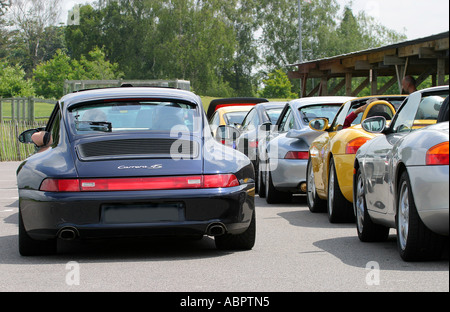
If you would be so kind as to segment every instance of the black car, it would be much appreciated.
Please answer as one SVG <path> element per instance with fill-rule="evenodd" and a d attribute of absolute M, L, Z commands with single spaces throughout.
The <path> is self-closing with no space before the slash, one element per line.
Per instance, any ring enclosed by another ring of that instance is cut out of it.
<path fill-rule="evenodd" d="M 19 251 L 21 255 L 31 255 L 55 253 L 58 239 L 66 240 L 96 238 L 141 237 L 160 235 L 189 236 L 200 237 L 206 235 L 215 237 L 216 247 L 220 249 L 251 249 L 255 241 L 254 171 L 251 162 L 244 154 L 220 144 L 211 136 L 206 116 L 200 98 L 191 92 L 165 88 L 143 88 L 124 87 L 82 91 L 66 95 L 57 103 L 44 131 L 33 129 L 21 133 L 19 140 L 24 143 L 35 143 L 40 149 L 20 165 L 16 173 L 19 195 Z"/>

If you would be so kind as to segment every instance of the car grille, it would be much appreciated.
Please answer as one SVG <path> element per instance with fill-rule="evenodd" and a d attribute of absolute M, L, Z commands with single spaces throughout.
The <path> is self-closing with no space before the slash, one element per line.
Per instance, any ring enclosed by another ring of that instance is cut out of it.
<path fill-rule="evenodd" d="M 198 151 L 198 145 L 196 142 L 178 139 L 179 140 L 169 139 L 128 139 L 126 140 L 115 140 L 92 142 L 79 145 L 77 149 L 79 158 L 82 160 L 96 159 L 106 157 L 111 158 L 130 158 L 142 156 L 143 157 L 162 157 L 166 158 L 173 157 L 197 157 Z"/>

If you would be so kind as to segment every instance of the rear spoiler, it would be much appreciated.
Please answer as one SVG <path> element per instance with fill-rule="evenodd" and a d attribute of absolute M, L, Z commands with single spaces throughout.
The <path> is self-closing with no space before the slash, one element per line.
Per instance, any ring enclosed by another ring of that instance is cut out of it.
<path fill-rule="evenodd" d="M 207 116 L 208 120 L 210 119 L 216 110 L 222 107 L 231 106 L 251 105 L 255 105 L 259 103 L 268 102 L 270 101 L 264 98 L 242 97 L 240 98 L 230 98 L 216 99 L 211 101 L 207 111 Z"/>

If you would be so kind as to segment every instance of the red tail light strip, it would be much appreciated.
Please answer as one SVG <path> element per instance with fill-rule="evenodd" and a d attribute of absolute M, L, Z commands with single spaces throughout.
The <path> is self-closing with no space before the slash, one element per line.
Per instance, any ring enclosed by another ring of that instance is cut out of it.
<path fill-rule="evenodd" d="M 284 158 L 287 159 L 300 159 L 307 160 L 309 157 L 309 152 L 307 151 L 289 151 L 285 156 Z"/>
<path fill-rule="evenodd" d="M 125 178 L 97 179 L 44 179 L 39 190 L 49 192 L 81 192 L 104 191 L 128 191 L 151 190 L 193 189 L 210 188 L 225 188 L 239 186 L 239 182 L 234 174 L 224 174 L 222 175 L 205 175 L 191 176 L 169 177 Z"/>

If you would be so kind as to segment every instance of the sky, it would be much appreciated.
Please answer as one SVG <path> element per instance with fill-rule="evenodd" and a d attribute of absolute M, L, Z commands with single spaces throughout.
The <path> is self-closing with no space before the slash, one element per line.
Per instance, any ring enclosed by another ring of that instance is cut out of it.
<path fill-rule="evenodd" d="M 368 15 L 373 17 L 381 24 L 392 30 L 405 34 L 409 40 L 421 38 L 444 32 L 449 30 L 449 0 L 428 0 L 424 1 L 412 0 L 336 0 L 342 8 L 346 5 L 351 3 L 354 12 L 364 11 Z M 63 0 L 64 9 L 63 10 L 63 22 L 67 21 L 67 12 L 76 4 L 82 4 L 95 2 L 95 0 Z"/>

